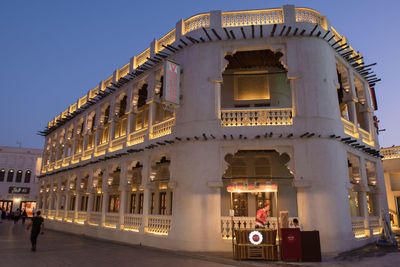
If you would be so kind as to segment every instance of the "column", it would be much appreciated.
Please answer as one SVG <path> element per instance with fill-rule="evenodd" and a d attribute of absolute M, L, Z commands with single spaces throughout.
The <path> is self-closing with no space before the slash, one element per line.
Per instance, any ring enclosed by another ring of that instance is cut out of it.
<path fill-rule="evenodd" d="M 61 194 L 60 189 L 58 189 L 56 195 L 56 215 L 54 216 L 59 217 L 60 205 L 61 198 Z"/>
<path fill-rule="evenodd" d="M 362 215 L 364 218 L 364 228 L 366 233 L 368 237 L 372 236 L 372 233 L 369 224 L 369 217 L 368 208 L 367 197 L 367 193 L 369 190 L 368 186 L 366 170 L 365 166 L 365 161 L 364 157 L 360 157 L 360 164 L 361 184 L 362 189 L 361 194 L 361 204 L 360 202 L 361 207 Z"/>
<path fill-rule="evenodd" d="M 108 169 L 107 167 L 104 171 L 104 173 L 102 181 L 102 195 L 103 193 L 102 200 L 102 211 L 100 223 L 100 226 L 104 227 L 106 217 L 106 213 L 108 212 L 109 191 L 108 185 L 107 182 L 108 179 L 110 174 Z"/>
<path fill-rule="evenodd" d="M 127 193 L 127 182 L 126 184 L 127 176 L 127 168 L 128 164 L 124 161 L 122 161 L 120 165 L 121 170 L 120 173 L 120 177 L 119 181 L 120 181 L 119 187 L 120 195 L 119 214 L 119 222 L 117 226 L 117 229 L 123 229 L 124 221 L 124 216 L 126 211 Z"/>
<path fill-rule="evenodd" d="M 62 220 L 65 220 L 65 218 L 68 218 L 68 212 L 70 204 L 70 193 L 69 189 L 68 189 L 65 194 L 65 199 L 64 214 L 64 219 Z"/>

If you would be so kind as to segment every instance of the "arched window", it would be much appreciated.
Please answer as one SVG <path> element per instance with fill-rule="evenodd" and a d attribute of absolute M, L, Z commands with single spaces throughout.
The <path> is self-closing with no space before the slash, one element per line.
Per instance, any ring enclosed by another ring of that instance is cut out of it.
<path fill-rule="evenodd" d="M 5 173 L 5 169 L 1 169 L 0 172 L 0 182 L 3 182 L 4 181 Z"/>
<path fill-rule="evenodd" d="M 25 183 L 30 183 L 31 175 L 31 171 L 29 170 L 27 170 L 25 174 L 24 184 Z"/>
<path fill-rule="evenodd" d="M 148 94 L 147 90 L 148 84 L 144 84 L 140 90 L 139 89 L 138 96 L 139 96 L 138 101 L 138 105 L 137 103 L 138 108 L 142 107 L 142 106 L 146 105 L 147 94 Z"/>
<path fill-rule="evenodd" d="M 20 183 L 22 179 L 22 170 L 18 170 L 17 173 L 16 177 L 16 181 L 14 181 Z"/>
<path fill-rule="evenodd" d="M 7 180 L 7 182 L 12 182 L 13 181 L 14 171 L 13 169 L 12 169 L 8 171 Z"/>

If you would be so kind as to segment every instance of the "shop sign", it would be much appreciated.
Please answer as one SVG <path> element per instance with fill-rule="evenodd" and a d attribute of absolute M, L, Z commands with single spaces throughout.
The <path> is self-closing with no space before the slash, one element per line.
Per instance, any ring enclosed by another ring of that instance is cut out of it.
<path fill-rule="evenodd" d="M 277 184 L 276 184 L 269 182 L 245 182 L 243 183 L 232 183 L 227 186 L 227 191 L 230 192 L 238 193 L 245 192 L 243 193 L 252 192 L 277 192 Z"/>
<path fill-rule="evenodd" d="M 163 103 L 169 104 L 175 106 L 179 106 L 180 88 L 180 65 L 174 62 L 167 60 L 165 63 L 164 69 L 163 94 Z"/>
<path fill-rule="evenodd" d="M 249 241 L 254 245 L 258 245 L 262 243 L 263 238 L 262 234 L 258 231 L 252 231 L 251 233 L 250 231 L 249 237 Z"/>
<path fill-rule="evenodd" d="M 10 194 L 29 194 L 30 192 L 30 188 L 28 187 L 18 187 L 10 186 L 8 192 Z"/>

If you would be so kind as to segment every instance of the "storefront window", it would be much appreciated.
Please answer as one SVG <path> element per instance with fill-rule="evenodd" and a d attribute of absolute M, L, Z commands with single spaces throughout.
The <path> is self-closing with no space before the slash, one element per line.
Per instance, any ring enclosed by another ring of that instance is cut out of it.
<path fill-rule="evenodd" d="M 109 205 L 109 210 L 107 211 L 112 212 L 118 212 L 119 210 L 119 203 L 120 205 L 119 195 L 112 195 L 110 196 Z"/>

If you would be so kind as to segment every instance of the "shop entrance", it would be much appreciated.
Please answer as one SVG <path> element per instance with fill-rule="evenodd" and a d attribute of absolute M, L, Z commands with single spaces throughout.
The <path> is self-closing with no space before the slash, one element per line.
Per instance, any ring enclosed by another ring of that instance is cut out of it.
<path fill-rule="evenodd" d="M 12 211 L 13 201 L 4 200 L 0 200 L 0 207 L 4 210 L 10 212 Z"/>
<path fill-rule="evenodd" d="M 28 217 L 32 217 L 34 216 L 33 212 L 36 212 L 36 202 L 34 201 L 21 201 L 20 211 L 26 210 L 27 215 Z"/>

